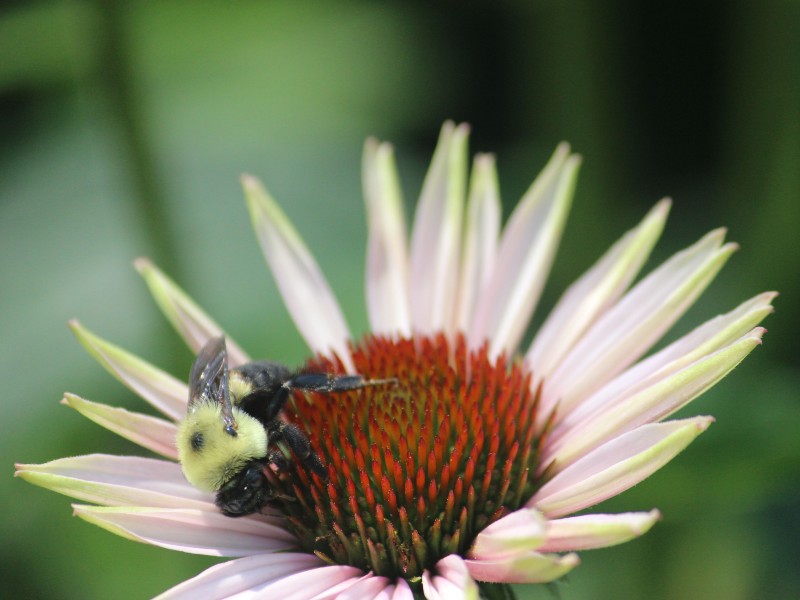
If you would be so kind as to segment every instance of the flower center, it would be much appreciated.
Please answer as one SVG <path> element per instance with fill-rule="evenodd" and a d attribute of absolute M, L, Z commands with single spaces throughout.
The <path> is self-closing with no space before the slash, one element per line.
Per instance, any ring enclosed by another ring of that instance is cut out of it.
<path fill-rule="evenodd" d="M 305 549 L 334 564 L 347 564 L 381 575 L 415 579 L 449 553 L 465 554 L 482 528 L 519 507 L 534 493 L 541 434 L 534 428 L 537 395 L 530 390 L 531 375 L 519 360 L 510 365 L 505 356 L 490 361 L 486 347 L 469 353 L 462 337 L 451 343 L 441 336 L 394 340 L 369 335 L 353 352 L 356 371 L 368 379 L 397 378 L 397 385 L 379 385 L 341 394 L 297 394 L 286 410 L 288 419 L 306 429 L 312 445 L 329 470 L 326 482 L 292 460 L 288 469 L 268 476 L 284 497 L 278 504 Z M 341 367 L 320 356 L 311 361 L 308 369 L 338 372 Z"/>

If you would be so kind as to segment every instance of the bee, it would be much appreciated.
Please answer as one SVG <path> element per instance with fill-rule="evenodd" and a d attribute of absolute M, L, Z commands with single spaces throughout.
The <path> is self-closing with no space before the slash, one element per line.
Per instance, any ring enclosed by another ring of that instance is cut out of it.
<path fill-rule="evenodd" d="M 229 370 L 224 336 L 209 340 L 200 351 L 191 369 L 189 381 L 189 398 L 186 417 L 179 425 L 177 435 L 178 456 L 186 479 L 199 490 L 216 493 L 216 505 L 226 515 L 236 517 L 258 512 L 268 503 L 281 496 L 269 485 L 265 472 L 273 464 L 279 469 L 287 467 L 287 461 L 277 444 L 284 443 L 306 468 L 325 478 L 326 471 L 302 429 L 279 418 L 282 409 L 294 390 L 328 393 L 339 393 L 374 385 L 395 384 L 396 380 L 366 380 L 360 375 L 335 375 L 327 373 L 294 372 L 280 363 L 268 361 L 252 362 Z"/>

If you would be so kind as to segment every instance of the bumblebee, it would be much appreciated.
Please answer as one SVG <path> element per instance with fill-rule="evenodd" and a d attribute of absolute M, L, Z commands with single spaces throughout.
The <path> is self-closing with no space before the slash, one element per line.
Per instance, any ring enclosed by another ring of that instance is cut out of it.
<path fill-rule="evenodd" d="M 216 493 L 216 504 L 225 515 L 236 517 L 257 512 L 279 495 L 269 485 L 264 470 L 274 464 L 278 469 L 286 467 L 286 459 L 277 444 L 284 442 L 305 467 L 325 478 L 326 471 L 306 436 L 298 427 L 279 419 L 280 412 L 294 390 L 328 393 L 336 393 L 359 389 L 366 386 L 391 383 L 395 380 L 366 380 L 360 375 L 334 375 L 326 373 L 296 373 L 280 363 L 267 361 L 252 362 L 229 370 L 224 336 L 208 340 L 200 351 L 191 369 L 189 384 L 189 398 L 186 417 L 178 427 L 177 444 L 179 458 L 185 478 L 198 489 Z"/>

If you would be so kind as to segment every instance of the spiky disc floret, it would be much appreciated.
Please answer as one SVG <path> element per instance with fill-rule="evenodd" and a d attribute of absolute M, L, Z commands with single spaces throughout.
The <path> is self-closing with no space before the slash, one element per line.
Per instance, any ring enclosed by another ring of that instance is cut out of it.
<path fill-rule="evenodd" d="M 369 336 L 353 352 L 356 371 L 370 379 L 397 378 L 397 386 L 372 386 L 342 395 L 296 394 L 286 416 L 307 430 L 312 444 L 327 466 L 329 476 L 327 482 L 297 466 L 297 461 L 280 474 L 269 473 L 274 485 L 295 501 L 281 501 L 281 508 L 305 549 L 335 564 L 350 564 L 377 574 L 413 579 L 450 553 L 466 554 L 476 535 L 490 523 L 521 506 L 533 494 L 542 434 L 534 429 L 537 395 L 530 390 L 531 375 L 519 361 L 509 364 L 505 357 L 489 360 L 487 348 L 468 354 L 463 338 L 450 345 L 443 336 L 393 340 Z M 340 366 L 320 357 L 308 365 L 313 370 L 338 371 Z"/>

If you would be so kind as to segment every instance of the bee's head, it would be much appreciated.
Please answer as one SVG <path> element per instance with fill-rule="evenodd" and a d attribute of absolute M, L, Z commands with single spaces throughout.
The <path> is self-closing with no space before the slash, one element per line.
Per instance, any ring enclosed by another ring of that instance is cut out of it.
<path fill-rule="evenodd" d="M 178 454 L 185 477 L 191 484 L 199 489 L 210 492 L 216 492 L 243 470 L 247 464 L 256 459 L 266 458 L 268 437 L 262 424 L 256 419 L 241 410 L 233 408 L 232 415 L 235 428 L 230 427 L 223 418 L 223 407 L 217 402 L 208 401 L 196 404 L 194 408 L 179 425 L 177 436 L 177 444 Z"/>

